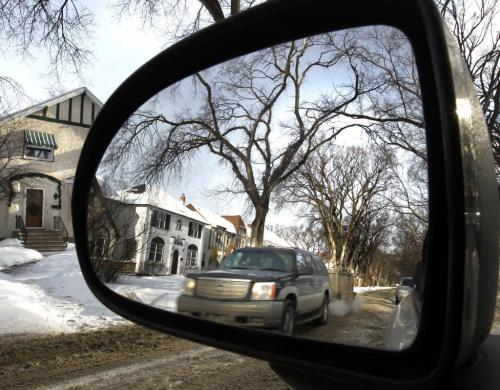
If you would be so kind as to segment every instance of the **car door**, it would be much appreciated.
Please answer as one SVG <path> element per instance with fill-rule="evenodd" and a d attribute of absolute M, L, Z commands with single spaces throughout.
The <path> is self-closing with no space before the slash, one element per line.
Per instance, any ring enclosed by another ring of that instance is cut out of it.
<path fill-rule="evenodd" d="M 313 283 L 312 287 L 311 310 L 317 310 L 322 306 L 324 297 L 323 281 L 320 270 L 312 255 L 306 254 L 306 258 L 311 263 L 313 271 Z"/>
<path fill-rule="evenodd" d="M 314 307 L 314 273 L 310 256 L 309 258 L 299 251 L 297 254 L 297 268 L 298 276 L 296 281 L 298 294 L 297 301 L 297 310 L 298 314 L 303 314 L 311 311 Z"/>

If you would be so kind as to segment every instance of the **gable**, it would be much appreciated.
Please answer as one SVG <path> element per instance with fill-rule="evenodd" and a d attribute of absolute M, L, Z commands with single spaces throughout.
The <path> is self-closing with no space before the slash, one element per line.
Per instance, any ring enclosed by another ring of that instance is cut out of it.
<path fill-rule="evenodd" d="M 63 96 L 62 99 L 55 99 L 46 105 L 31 113 L 27 117 L 31 118 L 67 124 L 75 126 L 86 127 L 90 127 L 93 123 L 102 105 L 99 101 L 84 88 L 68 96 Z"/>

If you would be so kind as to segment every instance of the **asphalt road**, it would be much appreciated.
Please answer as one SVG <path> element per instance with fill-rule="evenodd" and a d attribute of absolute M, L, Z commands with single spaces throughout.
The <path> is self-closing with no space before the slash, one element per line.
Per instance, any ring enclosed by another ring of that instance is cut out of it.
<path fill-rule="evenodd" d="M 151 331 L 138 326 L 128 326 L 95 332 L 46 336 L 34 335 L 0 336 L 0 381 L 2 389 L 34 388 L 39 389 L 200 389 L 206 390 L 233 389 L 288 389 L 287 385 L 271 370 L 266 362 L 231 353 Z M 328 324 L 320 327 L 305 325 L 297 328 L 297 336 L 315 338 L 335 342 L 380 347 L 382 343 L 386 321 L 393 307 L 392 302 L 394 291 L 390 289 L 361 294 L 361 309 L 341 317 L 331 317 Z"/>

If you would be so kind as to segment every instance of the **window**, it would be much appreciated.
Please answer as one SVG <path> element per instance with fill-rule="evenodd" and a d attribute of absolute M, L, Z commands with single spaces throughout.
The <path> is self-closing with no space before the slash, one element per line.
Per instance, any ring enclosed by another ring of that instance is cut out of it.
<path fill-rule="evenodd" d="M 27 157 L 42 160 L 53 161 L 53 151 L 52 149 L 40 148 L 30 146 L 26 146 L 25 149 L 24 156 Z"/>
<path fill-rule="evenodd" d="M 159 238 L 160 237 L 156 237 L 152 239 L 149 254 L 148 261 L 153 262 L 158 262 L 156 263 L 162 262 L 164 243 L 163 239 Z"/>
<path fill-rule="evenodd" d="M 197 263 L 197 252 L 198 250 L 196 246 L 194 245 L 189 245 L 187 251 L 186 267 L 196 267 Z"/>
<path fill-rule="evenodd" d="M 191 222 L 190 221 L 189 226 L 188 235 L 192 237 L 199 238 L 201 237 L 202 225 L 197 223 Z"/>
<path fill-rule="evenodd" d="M 102 228 L 98 233 L 95 238 L 94 243 L 93 254 L 95 258 L 106 258 L 108 255 L 109 236 L 109 232 L 104 228 Z"/>
<path fill-rule="evenodd" d="M 134 239 L 126 239 L 124 243 L 124 248 L 122 258 L 124 260 L 133 260 L 135 256 L 137 249 L 137 241 Z"/>
<path fill-rule="evenodd" d="M 181 230 L 182 226 L 182 222 L 181 220 L 177 220 L 176 225 L 176 230 Z"/>
<path fill-rule="evenodd" d="M 24 145 L 24 157 L 26 158 L 42 160 L 49 161 L 54 161 L 54 151 L 57 147 L 54 136 L 52 134 L 33 131 L 25 130 Z"/>
<path fill-rule="evenodd" d="M 168 230 L 169 229 L 170 221 L 170 215 L 164 212 L 157 210 L 153 210 L 152 214 L 151 225 L 152 227 L 156 227 L 162 229 Z"/>

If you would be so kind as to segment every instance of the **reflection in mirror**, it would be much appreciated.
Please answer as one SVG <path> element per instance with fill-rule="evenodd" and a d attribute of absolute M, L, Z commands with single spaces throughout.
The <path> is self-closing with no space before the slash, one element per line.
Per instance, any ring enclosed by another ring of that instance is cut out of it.
<path fill-rule="evenodd" d="M 96 273 L 110 288 L 131 299 L 160 308 L 210 320 L 332 342 L 396 349 L 406 348 L 412 341 L 418 328 L 423 272 L 421 253 L 427 226 L 428 193 L 425 132 L 419 81 L 411 46 L 402 32 L 382 25 L 341 31 L 302 39 L 259 51 L 209 68 L 173 85 L 154 96 L 127 120 L 108 148 L 89 191 L 88 228 L 89 250 Z"/>

